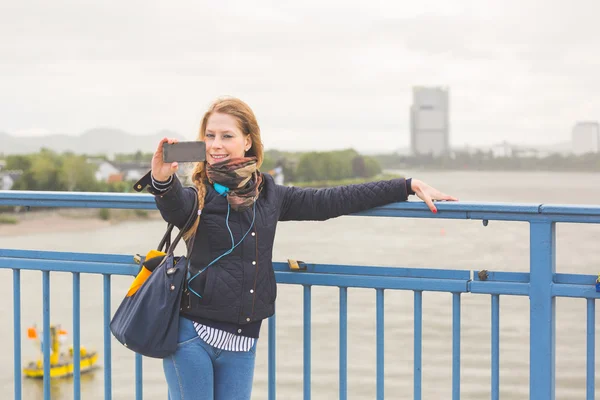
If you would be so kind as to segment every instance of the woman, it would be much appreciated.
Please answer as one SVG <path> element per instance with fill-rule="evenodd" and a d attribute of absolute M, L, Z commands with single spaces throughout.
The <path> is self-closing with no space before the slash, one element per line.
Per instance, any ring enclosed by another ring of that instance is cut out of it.
<path fill-rule="evenodd" d="M 229 98 L 216 101 L 203 116 L 198 139 L 206 142 L 206 162 L 197 163 L 191 178 L 198 190 L 199 209 L 197 222 L 183 237 L 193 241 L 188 292 L 184 292 L 180 317 L 179 345 L 177 351 L 163 361 L 170 399 L 215 399 L 219 400 L 250 399 L 254 368 L 256 345 L 262 320 L 273 314 L 277 288 L 272 263 L 272 249 L 277 222 L 292 220 L 322 220 L 352 213 L 394 202 L 406 201 L 409 194 L 415 194 L 427 204 L 432 212 L 437 212 L 433 200 L 457 200 L 415 179 L 398 179 L 317 190 L 276 185 L 270 175 L 260 173 L 258 169 L 263 161 L 263 150 L 258 123 L 250 107 L 239 99 Z M 150 192 L 156 195 L 156 203 L 164 219 L 181 228 L 191 213 L 196 193 L 192 188 L 184 188 L 175 175 L 179 165 L 162 161 L 162 144 L 177 141 L 165 138 L 160 142 L 152 160 Z"/>

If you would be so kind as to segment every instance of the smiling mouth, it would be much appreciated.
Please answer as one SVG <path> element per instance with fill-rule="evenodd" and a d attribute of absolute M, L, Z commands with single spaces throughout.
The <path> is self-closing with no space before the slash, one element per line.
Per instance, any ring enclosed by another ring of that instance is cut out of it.
<path fill-rule="evenodd" d="M 211 155 L 212 158 L 216 160 L 222 160 L 228 157 L 228 155 Z"/>

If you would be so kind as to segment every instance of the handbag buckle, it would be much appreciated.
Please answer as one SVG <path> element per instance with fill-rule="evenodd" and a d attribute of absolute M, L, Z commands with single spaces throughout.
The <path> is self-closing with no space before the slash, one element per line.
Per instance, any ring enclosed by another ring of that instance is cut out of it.
<path fill-rule="evenodd" d="M 175 273 L 178 270 L 174 267 L 170 267 L 172 268 L 167 269 L 166 273 L 167 275 L 171 275 Z"/>

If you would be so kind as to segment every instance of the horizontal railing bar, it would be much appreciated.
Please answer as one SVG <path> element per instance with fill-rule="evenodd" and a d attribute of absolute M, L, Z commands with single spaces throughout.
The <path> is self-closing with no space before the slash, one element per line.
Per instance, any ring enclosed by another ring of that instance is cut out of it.
<path fill-rule="evenodd" d="M 522 295 L 524 296 L 529 295 L 529 283 L 499 282 L 477 281 L 469 282 L 469 292 L 476 294 L 491 294 Z M 555 282 L 552 286 L 552 295 L 556 297 L 589 298 L 600 298 L 600 293 L 595 291 L 595 285 L 590 285 L 556 284 Z"/>
<path fill-rule="evenodd" d="M 103 209 L 137 209 L 156 210 L 156 206 L 154 204 L 143 202 L 119 201 L 108 201 L 104 200 L 95 202 L 90 200 L 81 201 L 75 200 L 67 200 L 63 201 L 59 200 L 13 200 L 0 198 L 0 206 L 21 206 L 47 208 L 80 208 Z"/>
<path fill-rule="evenodd" d="M 436 207 L 440 210 L 455 212 L 496 212 L 516 214 L 538 214 L 543 204 L 531 203 L 510 203 L 488 202 L 437 202 Z M 407 202 L 398 202 L 378 207 L 377 210 L 392 210 L 409 211 L 428 210 L 427 206 L 419 201 L 409 201 Z M 600 215 L 600 207 L 598 207 L 597 214 Z"/>
<path fill-rule="evenodd" d="M 484 282 L 512 282 L 529 283 L 530 279 L 530 273 L 513 272 L 491 271 L 486 271 L 486 279 L 479 279 L 479 271 L 473 271 L 473 281 Z M 566 284 L 595 286 L 597 275 L 573 274 L 555 273 L 553 280 L 556 284 Z"/>
<path fill-rule="evenodd" d="M 294 273 L 302 274 L 307 273 L 336 274 L 362 275 L 373 276 L 388 276 L 414 278 L 458 279 L 470 279 L 470 270 L 456 270 L 426 269 L 393 267 L 363 266 L 306 263 L 306 271 L 294 271 Z M 273 266 L 276 272 L 291 272 L 287 263 L 281 262 L 274 262 Z"/>
<path fill-rule="evenodd" d="M 584 223 L 600 223 L 600 216 L 592 215 L 565 215 L 543 214 L 506 214 L 495 212 L 485 213 L 473 212 L 468 216 L 474 220 L 486 220 L 509 221 L 521 222 L 536 221 L 559 222 Z"/>
<path fill-rule="evenodd" d="M 482 211 L 470 204 L 468 209 L 464 211 L 460 210 L 454 210 L 452 206 L 464 205 L 460 203 L 445 203 L 441 205 L 437 204 L 438 213 L 434 214 L 425 208 L 421 209 L 414 209 L 405 207 L 411 203 L 422 204 L 415 202 L 409 202 L 405 203 L 399 203 L 375 208 L 351 215 L 361 216 L 397 217 L 412 218 L 457 219 L 486 220 L 511 221 L 520 221 L 524 222 L 531 221 L 548 221 L 582 223 L 600 223 L 600 215 L 594 211 L 590 211 L 590 207 L 585 207 L 586 212 L 578 213 L 573 212 L 562 214 L 534 212 L 524 212 L 514 211 L 510 212 L 506 210 L 491 208 L 487 211 Z M 531 206 L 532 210 L 541 206 Z"/>
<path fill-rule="evenodd" d="M 391 208 L 387 209 L 383 207 L 379 207 L 353 214 L 349 214 L 352 216 L 385 217 L 417 218 L 421 219 L 425 218 L 462 219 L 464 220 L 469 219 L 468 212 L 460 211 L 454 211 L 439 209 L 437 214 L 433 214 L 429 209 L 409 210 L 401 209 L 402 208 L 395 209 Z"/>
<path fill-rule="evenodd" d="M 569 205 L 551 204 L 546 205 L 540 205 L 540 213 L 548 215 L 579 215 L 596 216 L 600 216 L 600 206 L 586 205 Z"/>
<path fill-rule="evenodd" d="M 469 292 L 477 294 L 503 295 L 520 295 L 525 296 L 529 295 L 529 283 L 501 282 L 475 281 L 469 282 Z"/>
<path fill-rule="evenodd" d="M 554 206 L 548 209 L 553 212 L 544 211 L 543 205 L 527 205 L 517 206 L 497 204 L 459 203 L 445 203 L 437 205 L 439 213 L 433 214 L 419 202 L 407 202 L 405 203 L 396 203 L 364 211 L 352 215 L 361 216 L 373 216 L 419 218 L 471 219 L 506 220 L 518 221 L 541 220 L 569 222 L 591 222 L 596 223 L 600 218 L 600 207 L 588 206 L 565 208 L 564 213 L 560 212 L 562 206 Z M 411 206 L 416 203 L 417 207 Z"/>
<path fill-rule="evenodd" d="M 600 206 L 588 205 L 521 204 L 454 202 L 440 202 L 436 205 L 439 211 L 436 215 L 430 212 L 424 203 L 416 201 L 409 201 L 390 204 L 354 214 L 358 216 L 380 216 L 453 219 L 477 219 L 522 221 L 542 219 L 566 222 L 586 222 L 596 223 L 600 222 Z M 147 194 L 117 193 L 83 192 L 29 191 L 9 191 L 0 191 L 0 206 L 60 207 L 69 208 L 111 208 L 134 209 L 156 209 L 154 196 Z"/>
<path fill-rule="evenodd" d="M 395 277 L 383 277 L 352 275 L 340 275 L 307 273 L 285 272 L 276 272 L 277 283 L 343 287 L 386 289 L 435 291 L 452 292 L 466 292 L 468 281 L 464 280 L 436 279 L 427 279 Z"/>
<path fill-rule="evenodd" d="M 140 267 L 134 263 L 131 255 L 101 254 L 19 250 L 12 250 L 0 249 L 0 268 L 11 268 L 59 271 L 135 275 Z M 307 264 L 307 271 L 320 274 L 336 274 L 396 277 L 419 278 L 432 278 L 444 280 L 468 280 L 470 276 L 470 271 L 462 270 L 447 270 L 402 268 L 390 267 L 369 267 L 338 265 L 314 264 Z M 287 263 L 275 262 L 274 266 L 276 273 L 290 271 Z M 308 272 L 293 272 L 302 275 Z"/>
<path fill-rule="evenodd" d="M 473 281 L 469 281 L 470 271 L 458 270 L 420 270 L 408 268 L 347 266 L 341 265 L 307 264 L 307 272 L 290 272 L 286 263 L 274 263 L 278 283 L 289 284 L 305 284 L 326 286 L 415 290 L 459 292 L 468 292 L 483 294 L 529 295 L 529 274 L 493 271 L 489 272 L 486 281 L 479 280 L 478 271 L 473 272 Z M 132 260 L 131 256 L 113 254 L 109 255 L 78 253 L 17 250 L 1 249 L 0 254 L 0 269 L 9 269 L 104 274 L 134 276 L 139 270 L 139 266 L 132 261 L 126 264 L 122 262 L 128 259 Z M 555 297 L 600 298 L 600 293 L 595 291 L 595 275 L 556 274 L 552 292 Z M 15 257 L 5 257 L 9 254 Z"/>
<path fill-rule="evenodd" d="M 0 249 L 0 257 L 35 259 L 71 261 L 80 261 L 118 264 L 131 264 L 133 259 L 132 255 L 111 254 L 93 253 L 67 252 L 46 251 L 38 250 L 26 250 Z"/>
<path fill-rule="evenodd" d="M 470 275 L 470 271 L 466 270 L 455 270 L 427 269 L 392 267 L 362 266 L 323 264 L 306 264 L 307 268 L 307 272 L 337 274 L 341 273 L 355 275 L 384 276 L 389 276 L 419 278 L 454 279 L 469 279 Z M 137 266 L 132 261 L 133 257 L 129 255 L 62 252 L 22 250 L 0 249 L 0 258 L 48 260 L 76 262 L 88 262 L 112 264 L 123 264 L 128 268 Z M 288 263 L 278 262 L 273 263 L 275 271 L 280 271 L 285 272 L 289 271 Z"/>
<path fill-rule="evenodd" d="M 557 297 L 561 297 L 584 298 L 592 299 L 600 298 L 600 293 L 595 291 L 595 285 L 582 285 L 560 284 L 552 284 L 552 295 Z"/>
<path fill-rule="evenodd" d="M 600 223 L 600 217 L 593 215 L 553 215 L 549 214 L 545 216 L 547 221 L 562 223 L 579 223 L 596 224 Z"/>
<path fill-rule="evenodd" d="M 11 206 L 47 207 L 74 208 L 118 208 L 129 209 L 133 208 L 146 209 L 156 209 L 154 196 L 148 194 L 110 193 L 86 192 L 67 192 L 45 191 L 0 191 L 0 205 Z"/>
<path fill-rule="evenodd" d="M 529 283 L 530 277 L 530 273 L 512 272 L 492 271 L 486 270 L 486 277 L 480 280 L 479 273 L 483 271 L 473 271 L 473 281 L 486 282 L 494 281 L 499 282 L 508 282 Z"/>
<path fill-rule="evenodd" d="M 74 272 L 119 275 L 131 275 L 135 276 L 139 270 L 139 265 L 133 263 L 129 266 L 116 264 L 88 262 L 79 262 L 55 260 L 32 259 L 0 257 L 0 269 L 11 269 L 30 270 L 43 271 L 66 272 Z"/>
<path fill-rule="evenodd" d="M 558 273 L 554 275 L 554 282 L 558 284 L 563 284 L 586 285 L 595 285 L 596 280 L 598 275 L 590 275 L 580 274 L 582 275 L 570 274 Z"/>

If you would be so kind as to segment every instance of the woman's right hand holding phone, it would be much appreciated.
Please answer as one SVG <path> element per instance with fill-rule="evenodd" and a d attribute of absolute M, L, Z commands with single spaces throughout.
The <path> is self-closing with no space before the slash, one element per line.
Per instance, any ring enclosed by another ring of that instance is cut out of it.
<path fill-rule="evenodd" d="M 178 169 L 178 162 L 168 163 L 163 162 L 163 144 L 167 143 L 171 144 L 179 142 L 177 139 L 164 138 L 159 142 L 158 147 L 153 156 L 151 164 L 152 172 L 152 177 L 157 181 L 167 181 Z"/>

